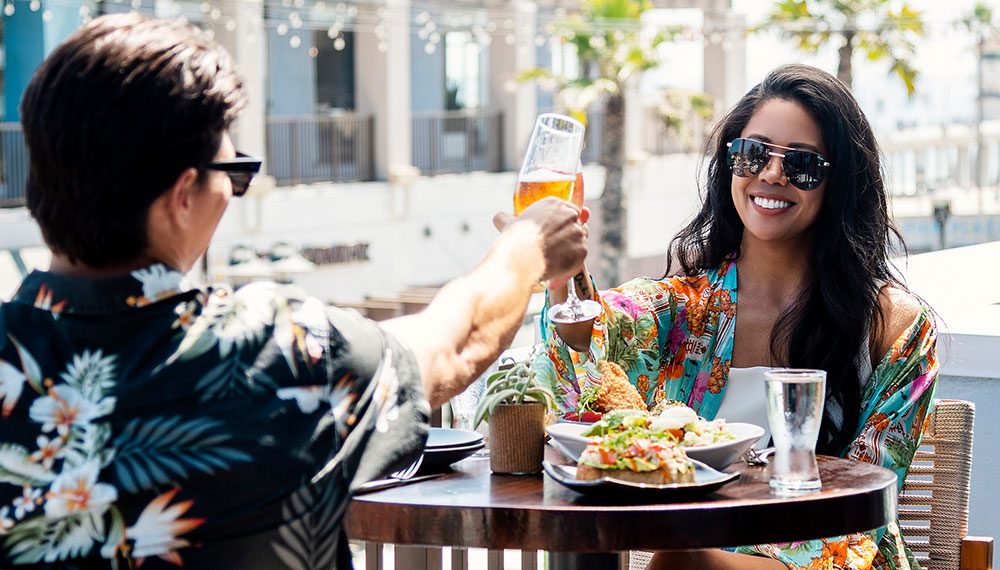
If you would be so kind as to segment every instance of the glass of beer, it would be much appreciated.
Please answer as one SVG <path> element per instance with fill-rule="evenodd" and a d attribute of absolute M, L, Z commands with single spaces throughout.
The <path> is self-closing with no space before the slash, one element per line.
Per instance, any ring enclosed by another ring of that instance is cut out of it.
<path fill-rule="evenodd" d="M 537 118 L 518 178 L 518 186 L 514 198 L 514 214 L 518 215 L 534 202 L 551 195 L 565 200 L 570 200 L 582 149 L 584 128 L 583 124 L 569 116 L 549 113 L 541 115 Z"/>
<path fill-rule="evenodd" d="M 552 196 L 565 200 L 577 198 L 582 202 L 582 188 L 574 195 L 574 187 L 577 181 L 582 179 L 582 170 L 580 166 L 580 155 L 582 150 L 584 130 L 583 124 L 569 116 L 548 113 L 540 115 L 537 119 L 518 178 L 518 185 L 514 197 L 514 214 L 518 215 L 531 204 L 545 197 Z M 572 279 L 568 283 L 568 297 L 564 303 L 551 306 L 547 314 L 550 320 L 559 323 L 573 323 L 594 319 L 600 312 L 600 305 L 591 299 L 581 303 L 578 299 Z"/>

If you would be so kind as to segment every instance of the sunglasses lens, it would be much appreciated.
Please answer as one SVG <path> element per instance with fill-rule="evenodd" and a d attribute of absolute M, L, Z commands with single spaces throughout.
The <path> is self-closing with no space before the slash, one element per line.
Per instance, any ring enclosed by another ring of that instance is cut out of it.
<path fill-rule="evenodd" d="M 745 139 L 736 139 L 731 144 L 728 151 L 728 163 L 734 175 L 741 177 L 746 177 L 756 175 L 766 165 L 769 158 L 767 147 L 759 142 Z"/>
<path fill-rule="evenodd" d="M 786 176 L 793 185 L 803 190 L 812 190 L 819 186 L 825 177 L 826 167 L 822 165 L 821 157 L 815 153 L 807 151 L 786 151 L 782 163 Z"/>
<path fill-rule="evenodd" d="M 253 173 L 245 172 L 228 172 L 228 174 L 232 184 L 232 194 L 238 197 L 245 194 L 253 177 Z"/>

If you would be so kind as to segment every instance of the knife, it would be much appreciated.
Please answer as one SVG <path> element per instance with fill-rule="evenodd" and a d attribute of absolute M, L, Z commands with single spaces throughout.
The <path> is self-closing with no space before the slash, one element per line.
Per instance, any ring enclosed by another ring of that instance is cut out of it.
<path fill-rule="evenodd" d="M 356 495 L 363 494 L 387 489 L 407 484 L 426 480 L 442 476 L 448 474 L 448 472 L 417 476 L 406 479 L 394 478 L 390 478 L 374 480 L 364 484 L 353 493 Z"/>

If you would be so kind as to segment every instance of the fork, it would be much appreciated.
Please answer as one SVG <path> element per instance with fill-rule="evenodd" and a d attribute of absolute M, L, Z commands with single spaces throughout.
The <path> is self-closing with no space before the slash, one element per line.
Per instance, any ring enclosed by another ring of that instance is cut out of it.
<path fill-rule="evenodd" d="M 402 469 L 394 472 L 389 475 L 389 478 L 400 480 L 407 480 L 413 477 L 419 470 L 422 464 L 424 457 L 422 453 L 413 463 Z"/>
<path fill-rule="evenodd" d="M 774 451 L 774 447 L 765 448 L 758 451 L 751 447 L 744 455 L 742 459 L 749 465 L 754 466 L 761 466 L 769 464 L 769 457 Z"/>
<path fill-rule="evenodd" d="M 447 473 L 445 472 L 415 476 L 422 464 L 424 457 L 422 454 L 416 461 L 402 469 L 392 473 L 387 478 L 370 481 L 366 483 L 356 490 L 354 494 L 361 494 L 390 488 L 409 483 L 438 477 Z"/>

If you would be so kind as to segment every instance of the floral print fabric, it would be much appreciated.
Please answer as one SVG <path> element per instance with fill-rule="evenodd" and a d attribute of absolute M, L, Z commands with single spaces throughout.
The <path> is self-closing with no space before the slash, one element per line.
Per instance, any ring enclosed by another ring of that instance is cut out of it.
<path fill-rule="evenodd" d="M 650 405 L 665 398 L 684 401 L 702 416 L 713 420 L 724 396 L 733 346 L 737 295 L 737 262 L 731 259 L 717 269 L 699 275 L 656 280 L 640 278 L 600 294 L 604 312 L 595 322 L 588 353 L 575 352 L 560 339 L 543 309 L 542 335 L 545 351 L 536 358 L 540 378 L 552 388 L 563 411 L 573 410 L 582 391 L 601 380 L 597 362 L 606 358 L 620 363 L 631 381 Z M 938 371 L 935 323 L 930 309 L 923 305 L 916 320 L 897 340 L 875 368 L 862 393 L 864 406 L 854 440 L 842 453 L 844 457 L 880 465 L 898 473 L 900 489 L 920 440 L 924 420 L 932 404 Z M 869 568 L 903 570 L 919 567 L 902 541 L 897 524 L 884 528 L 839 537 L 789 544 L 740 547 L 739 551 L 774 557 L 793 569 L 831 568 L 857 570 Z"/>
<path fill-rule="evenodd" d="M 350 558 L 341 523 L 351 488 L 410 462 L 423 447 L 429 410 L 412 354 L 396 340 L 353 312 L 331 309 L 291 288 L 268 283 L 252 284 L 235 291 L 189 289 L 179 272 L 157 264 L 122 278 L 84 281 L 39 271 L 27 276 L 13 300 L 0 307 L 4 327 L 0 350 L 0 567 L 27 565 L 38 568 L 151 568 L 168 567 L 272 569 L 350 568 Z"/>

